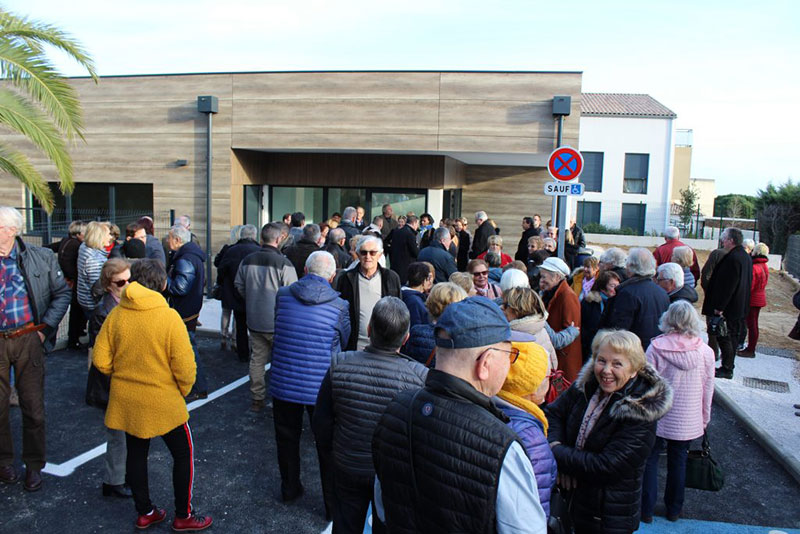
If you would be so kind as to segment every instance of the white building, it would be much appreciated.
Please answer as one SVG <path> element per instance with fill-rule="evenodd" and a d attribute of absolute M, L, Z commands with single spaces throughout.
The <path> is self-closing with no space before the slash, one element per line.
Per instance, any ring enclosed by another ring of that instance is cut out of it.
<path fill-rule="evenodd" d="M 669 223 L 672 171 L 673 121 L 677 115 L 647 94 L 617 94 L 583 93 L 581 103 L 580 135 L 579 148 L 586 162 L 580 180 L 585 186 L 585 196 L 574 200 L 570 210 L 575 216 L 580 227 L 593 222 L 616 228 L 629 227 L 642 234 L 654 231 L 661 233 Z"/>

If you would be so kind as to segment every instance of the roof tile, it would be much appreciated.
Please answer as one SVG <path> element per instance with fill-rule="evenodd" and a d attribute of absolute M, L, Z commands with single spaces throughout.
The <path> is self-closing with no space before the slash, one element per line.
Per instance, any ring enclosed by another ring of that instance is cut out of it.
<path fill-rule="evenodd" d="M 649 95 L 643 94 L 590 93 L 582 93 L 581 106 L 581 112 L 583 116 L 602 116 L 625 117 L 656 118 L 668 118 L 673 119 L 677 117 L 675 113 Z"/>

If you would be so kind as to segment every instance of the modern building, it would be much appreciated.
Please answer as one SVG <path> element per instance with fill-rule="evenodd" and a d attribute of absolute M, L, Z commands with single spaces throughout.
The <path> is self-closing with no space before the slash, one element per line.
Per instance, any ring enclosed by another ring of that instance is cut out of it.
<path fill-rule="evenodd" d="M 673 122 L 677 115 L 647 94 L 619 94 L 583 93 L 581 100 L 580 141 L 579 147 L 584 159 L 584 170 L 579 180 L 585 185 L 585 196 L 574 202 L 575 216 L 579 226 L 596 223 L 615 228 L 630 228 L 641 234 L 663 231 L 669 222 L 672 185 Z"/>
<path fill-rule="evenodd" d="M 564 122 L 564 143 L 577 147 L 581 104 L 581 72 L 258 72 L 240 73 L 104 77 L 98 84 L 82 77 L 70 80 L 79 93 L 85 116 L 85 140 L 72 148 L 77 187 L 69 199 L 56 192 L 62 220 L 102 212 L 118 220 L 150 212 L 160 221 L 169 210 L 193 216 L 193 230 L 205 244 L 207 132 L 212 131 L 211 204 L 212 252 L 229 240 L 230 226 L 245 222 L 259 225 L 294 211 L 304 211 L 308 221 L 318 222 L 349 205 L 364 205 L 369 215 L 379 214 L 383 203 L 393 203 L 395 213 L 428 212 L 437 217 L 463 215 L 471 220 L 476 210 L 484 210 L 507 234 L 519 232 L 519 217 L 536 212 L 550 213 L 550 198 L 543 195 L 548 154 L 556 147 L 557 124 L 551 111 L 555 95 L 571 96 L 571 113 Z M 0 196 L 5 205 L 36 206 L 16 179 L 0 174 Z M 218 98 L 218 112 L 209 114 L 197 110 L 200 95 Z M 44 157 L 31 152 L 32 162 L 54 181 L 55 171 Z M 4 132 L 0 142 L 20 143 L 20 138 Z"/>

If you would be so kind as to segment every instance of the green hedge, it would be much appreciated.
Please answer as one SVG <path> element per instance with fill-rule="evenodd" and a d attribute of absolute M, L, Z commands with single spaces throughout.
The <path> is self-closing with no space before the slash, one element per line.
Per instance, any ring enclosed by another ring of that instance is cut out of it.
<path fill-rule="evenodd" d="M 639 235 L 639 232 L 631 228 L 626 227 L 622 228 L 618 228 L 608 227 L 602 224 L 596 223 L 589 223 L 582 227 L 582 228 L 585 233 L 603 234 L 630 235 L 634 236 Z"/>

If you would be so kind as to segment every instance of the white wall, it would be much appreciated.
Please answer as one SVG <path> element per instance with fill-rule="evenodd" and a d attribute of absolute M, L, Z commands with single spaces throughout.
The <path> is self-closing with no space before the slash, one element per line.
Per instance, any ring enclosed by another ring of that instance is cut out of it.
<path fill-rule="evenodd" d="M 571 197 L 571 212 L 576 213 L 575 204 L 577 200 L 601 203 L 601 224 L 620 228 L 622 203 L 646 203 L 645 232 L 655 230 L 660 233 L 666 227 L 669 214 L 669 196 L 671 191 L 672 141 L 672 119 L 653 119 L 602 117 L 581 117 L 580 122 L 580 151 L 604 153 L 602 192 L 586 192 L 582 198 Z M 623 193 L 625 153 L 638 153 L 649 154 L 647 194 L 635 194 Z"/>

